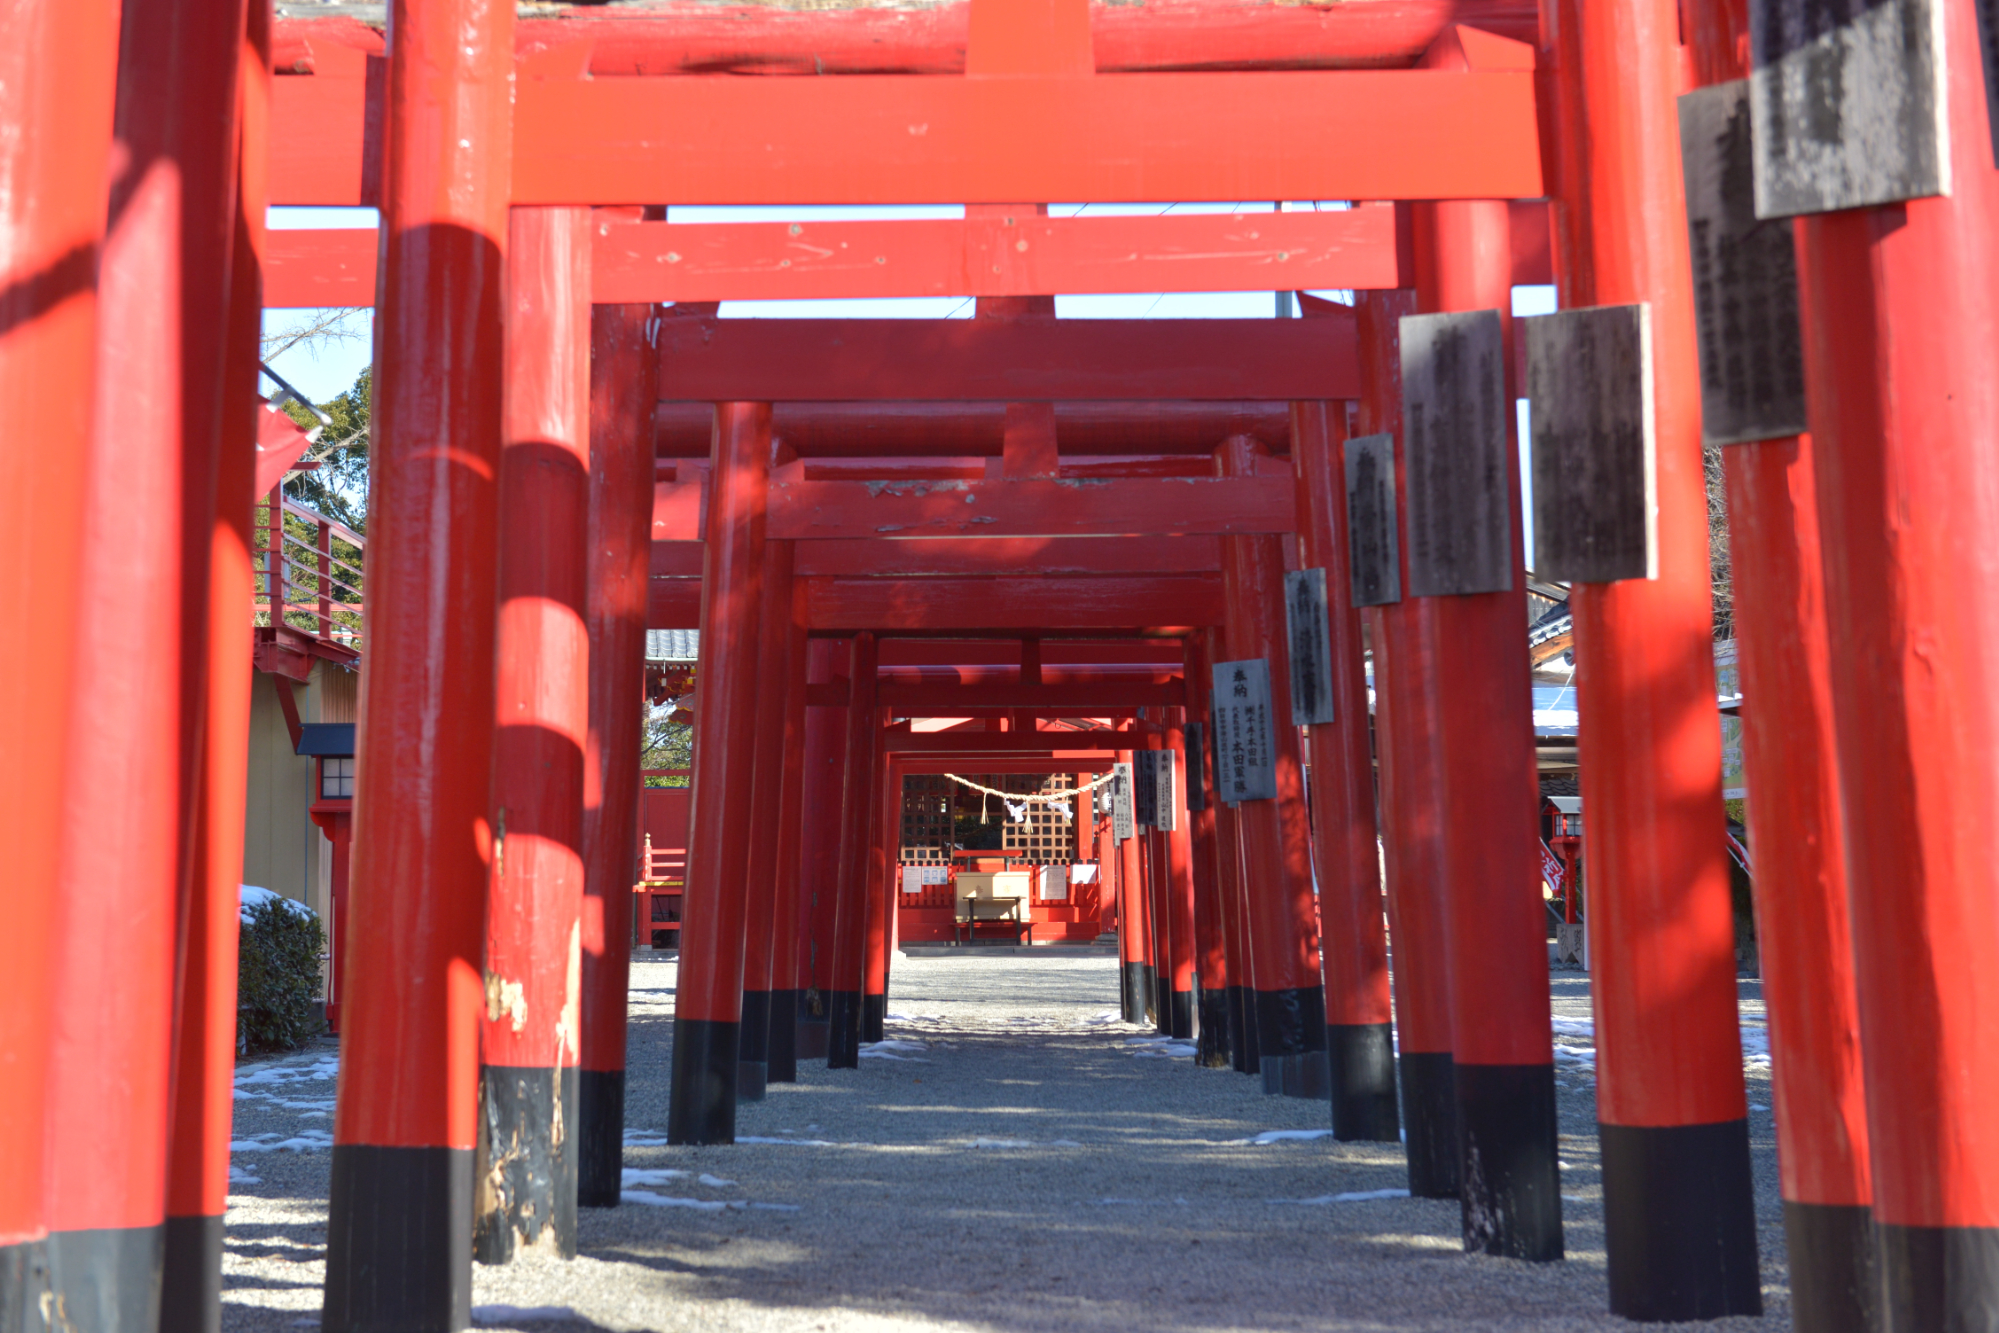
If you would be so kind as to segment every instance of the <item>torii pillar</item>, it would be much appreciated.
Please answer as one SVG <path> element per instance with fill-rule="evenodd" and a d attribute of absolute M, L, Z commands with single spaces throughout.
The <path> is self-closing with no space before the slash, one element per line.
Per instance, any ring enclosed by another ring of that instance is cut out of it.
<path fill-rule="evenodd" d="M 1999 802 L 1999 571 L 1992 561 L 1999 514 L 1999 394 L 1991 363 L 1999 312 L 1999 174 L 1988 111 L 1991 33 L 1968 0 L 1939 0 L 1950 194 L 1802 219 L 1797 229 L 1806 344 L 1806 388 L 1818 470 L 1817 508 L 1824 545 L 1832 689 L 1846 827 L 1858 996 L 1885 1327 L 1926 1331 L 1986 1326 L 1999 1306 L 1999 1141 L 1991 1132 L 1999 1059 L 1989 1025 L 1999 1006 L 1999 858 L 1993 849 Z"/>
<path fill-rule="evenodd" d="M 477 1136 L 478 1024 L 483 1011 L 484 897 L 495 840 L 489 797 L 492 754 L 496 487 L 502 431 L 502 299 L 512 146 L 513 6 L 503 0 L 437 0 L 397 6 L 388 69 L 382 201 L 383 267 L 377 317 L 367 624 L 370 684 L 359 719 L 353 896 L 344 961 L 343 1053 L 330 1187 L 324 1328 L 335 1333 L 391 1328 L 457 1329 L 469 1320 L 473 1154 Z"/>
<path fill-rule="evenodd" d="M 702 717 L 693 755 L 693 793 L 681 939 L 668 1136 L 672 1143 L 709 1144 L 734 1142 L 746 926 L 745 893 L 753 828 L 752 783 L 755 741 L 763 703 L 758 694 L 757 656 L 768 474 L 771 452 L 771 411 L 769 403 L 717 404 L 703 578 L 699 677 Z"/>
<path fill-rule="evenodd" d="M 1266 1092 L 1324 1097 L 1325 1010 L 1312 875 L 1309 818 L 1304 799 L 1303 768 L 1296 727 L 1291 722 L 1288 655 L 1283 606 L 1284 566 L 1280 541 L 1275 535 L 1222 537 L 1229 660 L 1261 658 L 1269 663 L 1272 748 L 1279 794 L 1273 801 L 1249 800 L 1236 806 L 1244 850 L 1248 939 L 1253 961 L 1258 1048 Z M 1234 436 L 1216 452 L 1218 475 L 1244 477 L 1255 475 L 1257 446 L 1249 437 Z"/>

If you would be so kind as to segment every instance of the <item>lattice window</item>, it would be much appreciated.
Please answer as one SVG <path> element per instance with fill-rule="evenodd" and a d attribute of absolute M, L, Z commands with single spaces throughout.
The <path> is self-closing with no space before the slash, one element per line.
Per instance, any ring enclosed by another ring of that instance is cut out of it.
<path fill-rule="evenodd" d="M 1071 864 L 1075 857 L 1074 802 L 1072 798 L 1058 803 L 1035 803 L 1027 806 L 1024 820 L 1005 824 L 1003 848 L 1033 864 Z M 981 779 L 987 785 L 1007 791 L 1026 793 L 1047 793 L 1071 789 L 1075 778 L 1069 774 L 1007 775 L 1003 780 Z"/>
<path fill-rule="evenodd" d="M 1068 865 L 1075 860 L 1074 799 L 1052 804 L 1038 802 L 1027 807 L 1023 821 L 1011 821 L 1001 798 L 984 796 L 941 775 L 912 775 L 904 778 L 901 861 L 905 866 L 948 863 L 956 838 L 956 822 L 958 818 L 977 819 L 983 807 L 987 820 L 1000 830 L 1000 849 L 1028 863 Z M 1043 775 L 966 774 L 968 780 L 1002 791 L 1025 794 L 1064 791 L 1074 787 L 1074 775 L 1063 773 Z"/>
<path fill-rule="evenodd" d="M 953 797 L 958 785 L 942 775 L 913 775 L 904 777 L 901 840 L 901 862 L 907 865 L 948 864 L 953 840 Z"/>

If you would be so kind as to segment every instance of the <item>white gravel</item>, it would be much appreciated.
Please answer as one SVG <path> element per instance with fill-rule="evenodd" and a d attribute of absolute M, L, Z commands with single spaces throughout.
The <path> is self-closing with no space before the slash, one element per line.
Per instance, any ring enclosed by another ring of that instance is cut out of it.
<path fill-rule="evenodd" d="M 1049 950 L 895 960 L 888 1037 L 858 1071 L 803 1067 L 800 1080 L 740 1109 L 737 1146 L 685 1149 L 664 1144 L 674 965 L 642 956 L 633 973 L 625 1206 L 583 1212 L 578 1260 L 535 1259 L 474 1272 L 475 1326 L 532 1333 L 645 1330 L 843 1333 L 886 1329 L 1099 1330 L 1631 1328 L 1607 1315 L 1596 1145 L 1587 977 L 1555 973 L 1557 1042 L 1573 1052 L 1559 1063 L 1568 1262 L 1539 1266 L 1462 1255 L 1455 1203 L 1408 1199 L 1400 1147 L 1333 1142 L 1323 1104 L 1261 1095 L 1259 1079 L 1197 1068 L 1178 1047 L 1116 1020 L 1116 959 Z M 323 1273 L 330 1098 L 338 1044 L 327 1041 L 304 1055 L 240 1068 L 225 1272 L 225 1330 L 314 1328 Z M 1789 1326 L 1770 1115 L 1751 1112 L 1767 1316 L 1705 1325 L 1720 1330 Z M 1767 1056 L 1751 1057 L 1751 1102 L 1769 1105 Z M 1744 982 L 1744 1021 L 1761 1022 L 1760 988 Z"/>

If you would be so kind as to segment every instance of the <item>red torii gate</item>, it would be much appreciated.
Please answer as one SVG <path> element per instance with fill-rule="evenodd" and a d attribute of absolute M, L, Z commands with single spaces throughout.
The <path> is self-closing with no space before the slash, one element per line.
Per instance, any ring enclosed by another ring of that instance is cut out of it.
<path fill-rule="evenodd" d="M 311 75 L 269 80 L 268 10 L 226 0 L 173 14 L 156 42 L 127 33 L 131 58 L 113 120 L 119 44 L 110 7 L 25 0 L 0 17 L 0 395 L 43 447 L 12 452 L 0 551 L 0 621 L 30 652 L 6 655 L 9 697 L 28 701 L 19 749 L 0 796 L 24 886 L 0 932 L 0 1280 L 93 1291 L 114 1307 L 156 1280 L 149 1256 L 164 1225 L 171 1307 L 198 1325 L 213 1308 L 227 1128 L 232 825 L 246 677 L 230 608 L 248 514 L 249 403 L 263 204 L 380 202 L 378 477 L 357 891 L 371 895 L 339 1114 L 326 1322 L 333 1328 L 462 1324 L 482 1020 L 495 1056 L 525 1011 L 561 1051 L 536 1077 L 574 1063 L 563 995 L 547 993 L 548 931 L 521 930 L 513 913 L 580 911 L 585 833 L 560 810 L 512 827 L 517 849 L 540 838 L 553 878 L 501 870 L 506 838 L 484 776 L 494 747 L 493 627 L 459 612 L 506 588 L 567 580 L 569 615 L 591 617 L 564 531 L 582 531 L 560 488 L 510 488 L 508 573 L 497 571 L 495 480 L 575 453 L 580 434 L 511 403 L 504 413 L 502 331 L 538 317 L 550 348 L 588 339 L 590 285 L 543 286 L 520 225 L 589 234 L 589 205 L 1371 197 L 1439 201 L 1417 213 L 1413 285 L 1433 312 L 1503 307 L 1510 250 L 1491 202 L 1540 195 L 1537 110 L 1546 125 L 1566 304 L 1644 302 L 1652 309 L 1658 577 L 1579 587 L 1576 636 L 1590 694 L 1583 705 L 1613 1309 L 1683 1319 L 1757 1307 L 1738 1052 L 1729 1037 L 1725 879 L 1705 654 L 1704 506 L 1694 443 L 1692 305 L 1670 96 L 1683 84 L 1673 5 L 1556 0 L 1533 35 L 1549 68 L 1543 105 L 1514 50 L 1471 34 L 1412 40 L 1408 10 L 1359 42 L 1274 55 L 1256 44 L 1298 17 L 1245 27 L 1231 14 L 1234 66 L 1408 62 L 1428 69 L 1159 70 L 1181 62 L 1141 39 L 1106 61 L 1080 4 L 1044 14 L 980 0 L 967 13 L 964 64 L 926 32 L 899 67 L 933 71 L 834 78 L 731 80 L 654 74 L 694 60 L 699 40 L 651 46 L 607 27 L 617 51 L 525 42 L 495 0 L 398 0 L 394 57 L 371 80 L 367 53 L 306 42 Z M 1798 224 L 1813 438 L 1760 441 L 1731 460 L 1731 508 L 1758 540 L 1744 545 L 1743 658 L 1774 702 L 1787 671 L 1813 682 L 1752 720 L 1751 762 L 1802 799 L 1754 815 L 1760 848 L 1851 843 L 1838 857 L 1771 858 L 1782 927 L 1768 932 L 1795 1279 L 1833 1319 L 1870 1300 L 1872 1230 L 1885 1256 L 1879 1275 L 1893 1322 L 1943 1327 L 1991 1301 L 1998 1159 L 1977 1134 L 1999 1066 L 1975 1029 L 1990 984 L 1994 583 L 1976 545 L 1990 529 L 1996 388 L 1984 371 L 1999 302 L 1992 219 L 1999 198 L 1969 0 L 1938 0 L 1950 190 Z M 181 571 L 163 641 L 180 644 L 185 672 L 153 703 L 182 719 L 172 753 L 149 753 L 137 780 L 196 852 L 154 859 L 124 885 L 187 948 L 171 1153 L 162 1126 L 173 939 L 151 938 L 119 974 L 99 979 L 78 959 L 94 885 L 75 832 L 106 808 L 83 784 L 74 701 L 99 700 L 93 647 L 110 585 L 85 556 L 86 501 L 110 431 L 105 418 L 157 391 L 189 404 L 241 401 L 241 418 L 165 412 L 178 522 L 140 536 L 147 566 Z M 1383 724 L 1392 902 L 1465 930 L 1502 925 L 1474 877 L 1506 860 L 1499 781 L 1477 790 L 1465 762 L 1506 718 L 1471 706 L 1503 678 L 1467 667 L 1466 638 L 1498 648 L 1510 594 L 1414 596 L 1371 616 L 1395 673 Z M 729 692 L 755 678 L 734 636 L 756 615 L 770 411 L 735 400 L 716 448 L 706 543 L 703 705 L 753 737 Z M 1490 1122 L 1508 1092 L 1533 1092 L 1544 1044 L 1494 1014 L 1533 1006 L 1527 972 L 1495 978 L 1454 939 L 1442 1002 L 1460 1134 L 1541 1135 L 1541 1103 L 1516 1124 Z M 1503 1201 L 1487 1178 L 1460 1180 L 1469 1244 L 1546 1257 L 1551 1179 Z M 1394 428 L 1401 297 L 1363 295 L 1357 328 L 1362 422 Z M 175 209 L 122 193 L 107 236 L 103 166 L 114 134 L 198 183 Z M 1747 16 L 1725 2 L 1688 10 L 1691 64 L 1703 82 L 1741 73 Z M 824 629 L 914 629 L 955 603 L 909 612 L 836 578 L 821 588 Z M 171 270 L 186 295 L 179 314 L 115 342 L 93 328 L 99 295 L 109 311 L 153 302 Z M 1015 268 L 1016 296 L 1087 270 L 1086 232 L 1054 227 L 1022 238 L 1059 256 L 1052 269 Z M 995 259 L 991 227 L 964 225 L 921 241 L 937 267 Z M 874 763 L 850 767 L 842 863 L 859 873 Z M 488 1071 L 486 1111 L 534 1149 L 535 1094 L 507 1097 Z M 695 1028 L 741 989 L 695 997 L 675 1059 L 721 1075 Z M 485 971 L 487 930 L 530 960 L 519 996 Z M 1270 533 L 1215 529 L 1238 584 L 1272 563 L 1241 556 Z M 873 750 L 873 669 L 855 669 L 856 743 Z M 717 867 L 744 840 L 726 808 L 705 836 Z M 748 774 L 717 759 L 706 788 L 736 807 Z M 733 248 L 703 277 L 720 290 L 768 237 Z M 725 917 L 708 926 L 706 954 L 719 961 L 742 937 Z M 676 1080 L 676 1107 L 699 1120 L 713 1089 Z M 1441 867 L 1447 908 L 1398 886 Z M 577 710 L 530 719 L 553 745 L 574 731 Z M 618 531 L 636 534 L 644 491 L 627 480 Z M 481 1235 L 504 1239 L 518 1218 L 481 1211 Z M 104 1070 L 124 1070 L 135 1095 L 98 1094 Z M 1909 1011 L 1956 996 L 1905 1040 Z M 1868 928 L 1848 934 L 1838 877 Z"/>

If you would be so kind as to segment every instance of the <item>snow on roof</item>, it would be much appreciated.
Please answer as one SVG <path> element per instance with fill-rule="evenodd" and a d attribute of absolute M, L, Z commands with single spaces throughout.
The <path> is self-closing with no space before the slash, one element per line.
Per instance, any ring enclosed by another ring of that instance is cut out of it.
<path fill-rule="evenodd" d="M 651 662 L 694 662 L 698 660 L 699 630 L 659 630 L 649 629 L 646 634 L 646 661 Z"/>

